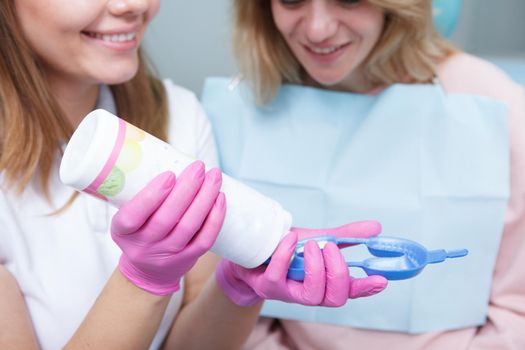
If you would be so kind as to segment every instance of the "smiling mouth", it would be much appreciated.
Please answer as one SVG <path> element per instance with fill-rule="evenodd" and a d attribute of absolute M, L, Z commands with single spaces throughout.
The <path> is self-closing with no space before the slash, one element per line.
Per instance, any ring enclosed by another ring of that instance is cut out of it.
<path fill-rule="evenodd" d="M 117 43 L 130 42 L 136 39 L 137 35 L 136 32 L 120 33 L 110 34 L 106 34 L 94 32 L 90 32 L 84 31 L 81 33 L 89 37 L 107 42 Z"/>
<path fill-rule="evenodd" d="M 315 54 L 320 55 L 329 55 L 349 45 L 350 45 L 350 43 L 346 43 L 344 44 L 335 46 L 323 47 L 319 47 L 305 46 L 307 50 Z"/>

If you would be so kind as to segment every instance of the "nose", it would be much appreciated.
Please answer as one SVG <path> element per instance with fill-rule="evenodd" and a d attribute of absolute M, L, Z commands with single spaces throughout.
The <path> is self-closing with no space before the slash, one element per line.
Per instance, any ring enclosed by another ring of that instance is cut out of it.
<path fill-rule="evenodd" d="M 108 5 L 109 10 L 112 14 L 116 16 L 131 15 L 135 16 L 140 15 L 144 13 L 148 10 L 149 4 L 149 0 L 109 0 Z"/>
<path fill-rule="evenodd" d="M 320 1 L 311 1 L 308 11 L 305 18 L 306 31 L 307 39 L 314 43 L 320 43 L 332 37 L 337 32 L 338 24 L 336 13 L 337 9 L 333 8 L 327 1 L 322 0 Z"/>

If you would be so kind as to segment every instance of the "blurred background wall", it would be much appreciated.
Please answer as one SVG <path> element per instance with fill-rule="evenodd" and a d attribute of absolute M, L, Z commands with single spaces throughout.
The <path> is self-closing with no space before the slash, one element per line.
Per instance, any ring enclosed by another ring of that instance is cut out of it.
<path fill-rule="evenodd" d="M 146 49 L 160 75 L 173 79 L 176 83 L 188 88 L 199 94 L 205 77 L 216 75 L 232 75 L 236 73 L 235 64 L 231 54 L 231 30 L 230 26 L 231 0 L 162 0 L 161 10 L 149 29 L 146 38 Z M 509 63 L 519 62 L 525 67 L 525 0 L 463 0 L 462 13 L 457 27 L 450 39 L 466 51 L 500 62 L 506 68 Z"/>
<path fill-rule="evenodd" d="M 193 0 L 189 1 L 177 0 L 161 0 L 161 9 L 149 29 L 147 34 L 145 43 L 147 52 L 161 76 L 170 78 L 176 83 L 192 90 L 199 94 L 205 77 L 215 75 L 232 75 L 235 71 L 235 63 L 231 55 L 230 36 L 230 14 L 231 0 Z"/>

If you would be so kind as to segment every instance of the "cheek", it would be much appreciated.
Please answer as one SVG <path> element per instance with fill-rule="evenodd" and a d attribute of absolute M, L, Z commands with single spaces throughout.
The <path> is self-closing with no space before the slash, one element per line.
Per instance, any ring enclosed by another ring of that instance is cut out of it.
<path fill-rule="evenodd" d="M 146 23 L 148 23 L 152 21 L 152 20 L 157 14 L 160 9 L 160 1 L 158 0 L 153 0 L 149 1 L 149 4 L 145 19 Z"/>
<path fill-rule="evenodd" d="M 80 35 L 76 28 L 65 25 L 53 24 L 52 22 L 46 21 L 45 23 L 41 22 L 33 22 L 23 26 L 24 35 L 30 46 L 41 59 L 46 60 L 65 54 L 67 55 L 71 54 L 70 50 L 76 46 L 80 38 Z"/>
<path fill-rule="evenodd" d="M 61 36 L 59 35 L 60 31 L 54 24 L 44 20 L 41 17 L 37 16 L 30 12 L 26 12 L 18 15 L 23 35 L 27 41 L 30 47 L 39 58 L 46 61 L 49 56 L 52 56 L 53 51 L 56 51 L 56 48 L 62 40 Z"/>
<path fill-rule="evenodd" d="M 377 25 L 371 28 L 370 29 L 371 36 L 375 37 L 376 42 L 377 41 L 383 32 L 384 24 L 384 19 L 385 18 L 381 17 L 377 19 Z"/>
<path fill-rule="evenodd" d="M 271 8 L 273 20 L 276 27 L 283 37 L 287 37 L 293 30 L 294 25 L 295 21 L 294 16 L 287 10 L 282 8 L 282 5 L 278 3 L 278 0 L 273 0 L 272 3 Z"/>
<path fill-rule="evenodd" d="M 361 28 L 361 32 L 367 37 L 376 41 L 377 41 L 383 30 L 384 24 L 384 12 L 376 9 L 371 9 L 362 14 L 359 19 Z"/>
<path fill-rule="evenodd" d="M 25 1 L 16 1 L 16 11 L 21 23 L 28 26 L 32 24 L 42 27 L 43 29 L 48 28 L 59 29 L 64 31 L 71 30 L 75 28 L 82 28 L 93 21 L 100 13 L 103 6 L 92 0 L 79 0 L 73 1 L 69 0 L 48 0 L 44 1 L 38 0 L 29 0 Z"/>

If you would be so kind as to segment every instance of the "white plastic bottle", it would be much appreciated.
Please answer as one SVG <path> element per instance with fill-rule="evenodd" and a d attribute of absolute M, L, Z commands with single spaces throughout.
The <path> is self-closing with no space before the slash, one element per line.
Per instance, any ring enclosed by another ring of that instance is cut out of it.
<path fill-rule="evenodd" d="M 178 151 L 168 144 L 104 110 L 99 109 L 92 112 L 85 117 L 74 133 L 65 150 L 60 167 L 60 177 L 62 182 L 79 190 L 96 196 L 118 207 L 130 199 L 158 174 L 171 169 L 178 176 L 194 159 Z M 224 174 L 221 191 L 225 193 L 227 206 L 225 221 L 217 240 L 211 250 L 217 254 L 247 268 L 257 267 L 270 257 L 283 235 L 287 233 L 291 225 L 291 215 L 282 208 L 280 204 L 266 197 L 247 186 Z"/>

